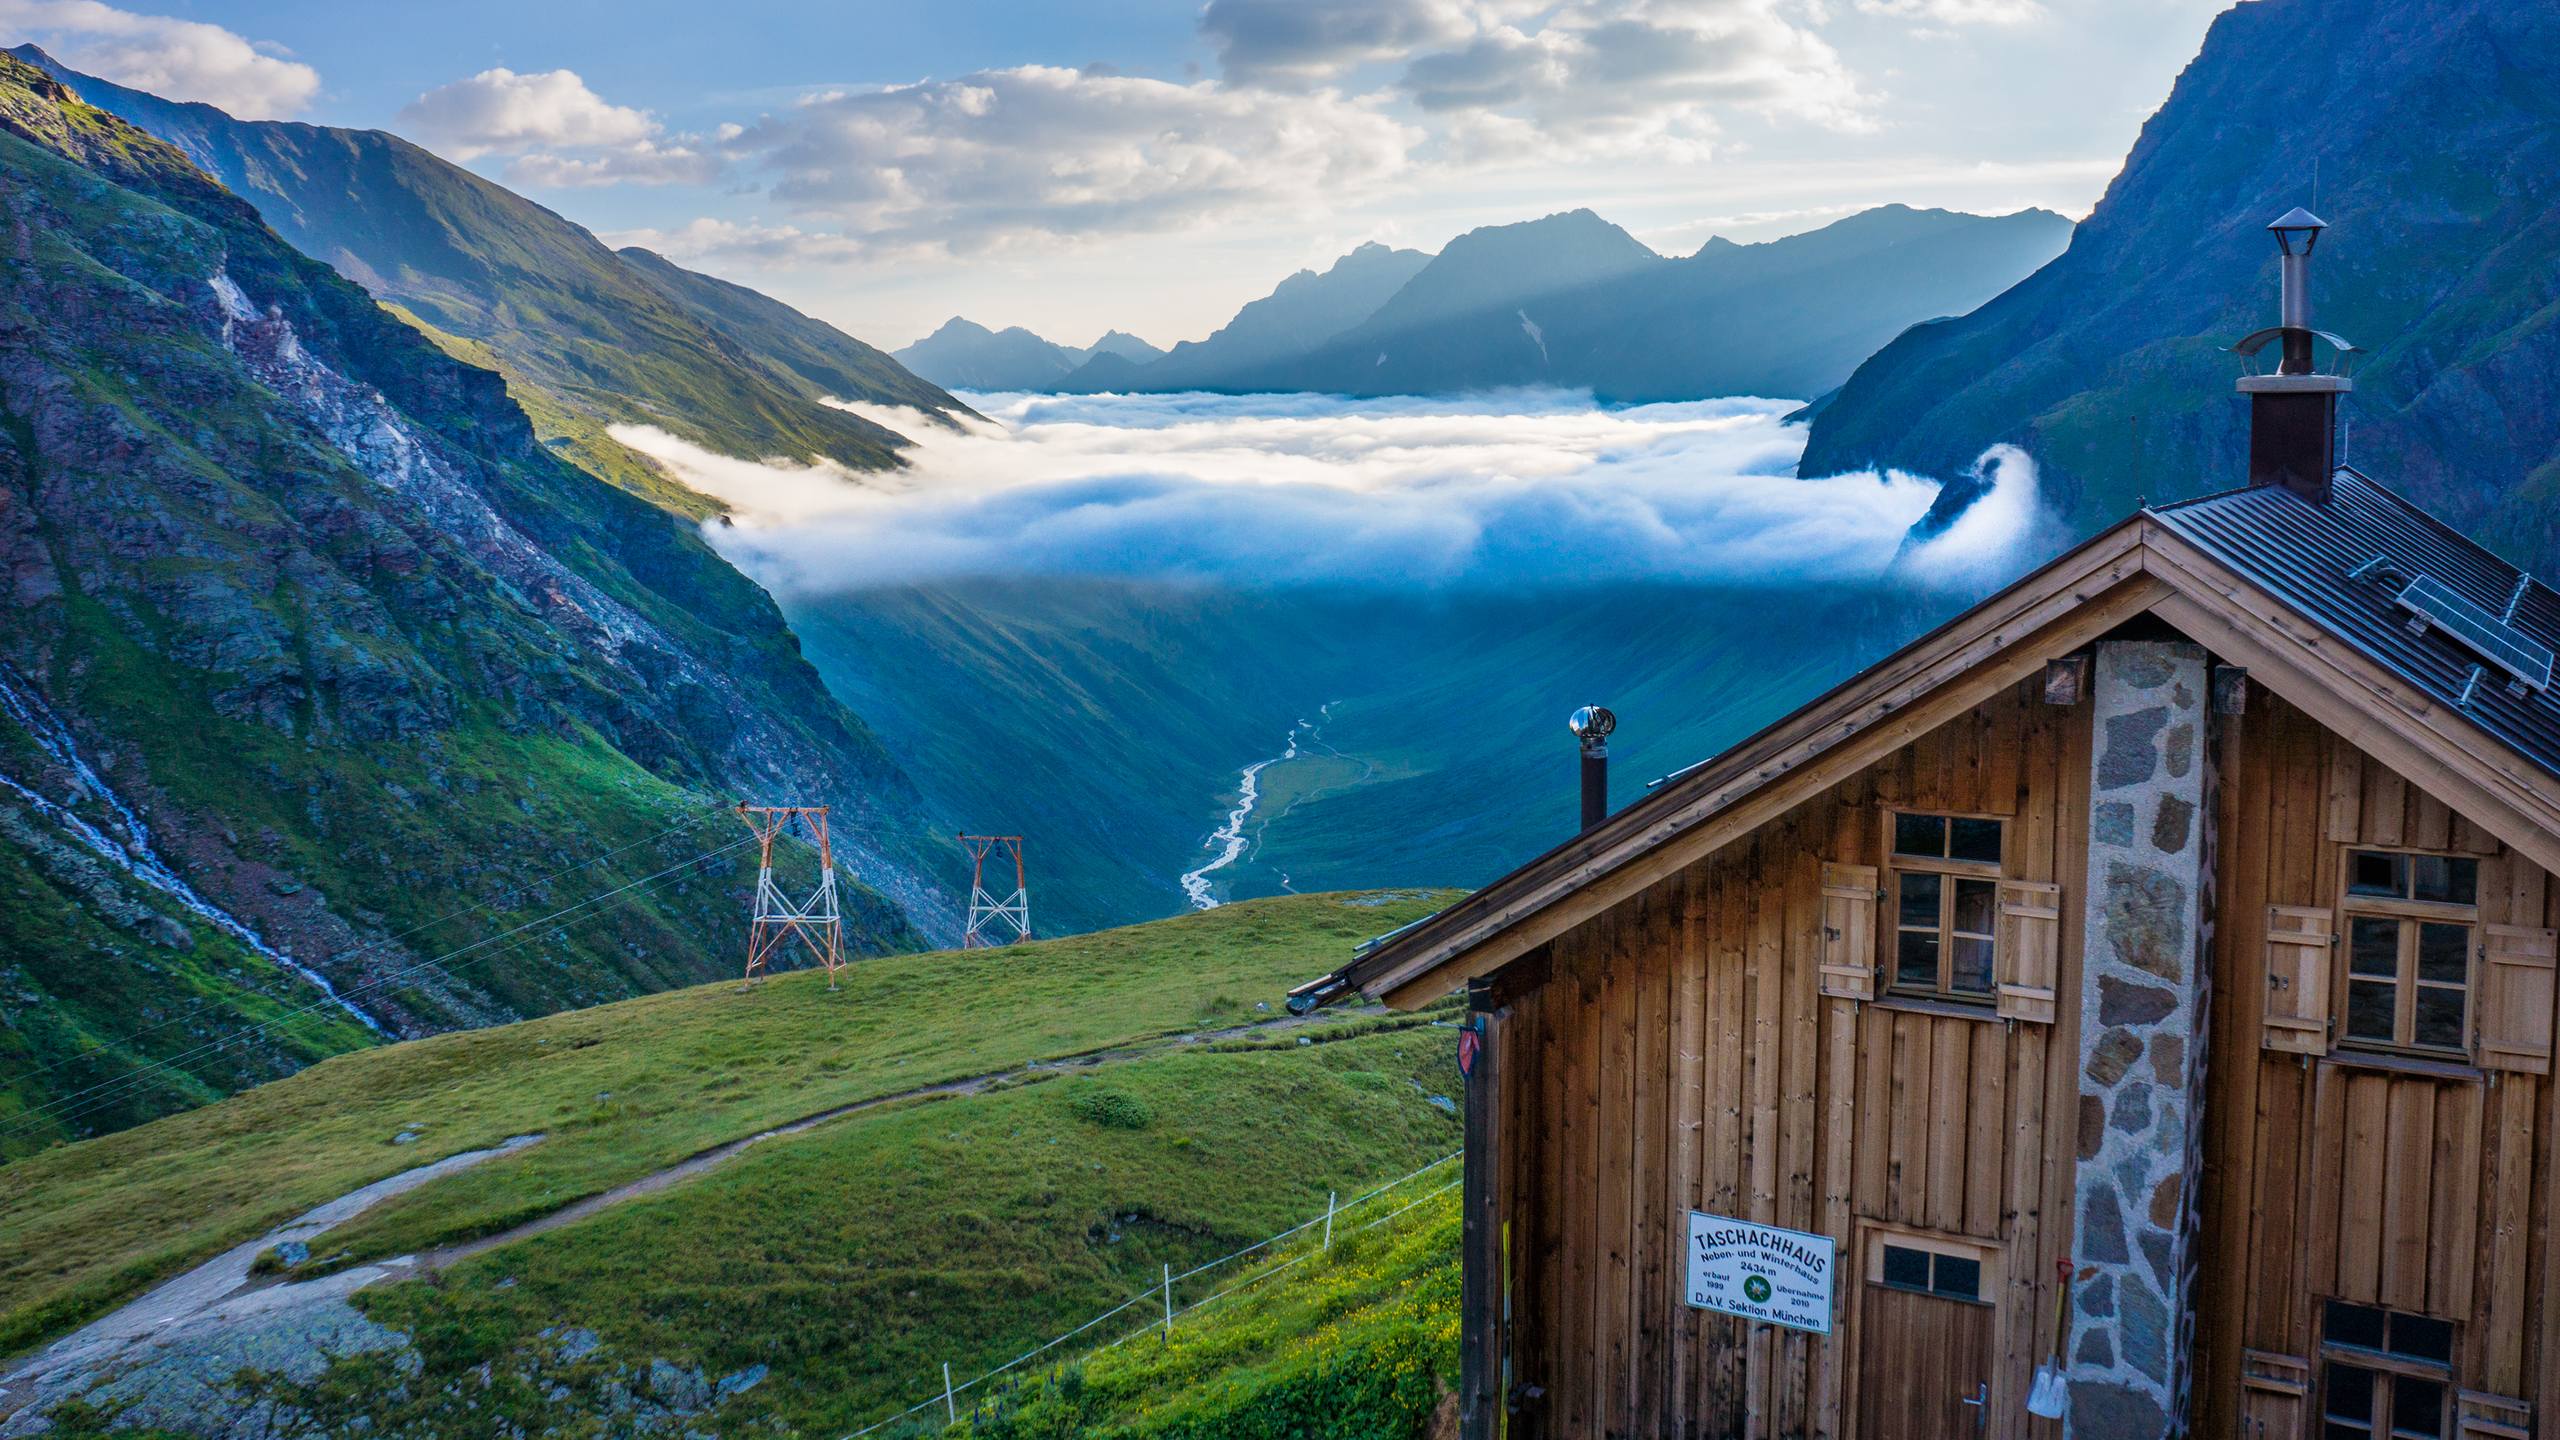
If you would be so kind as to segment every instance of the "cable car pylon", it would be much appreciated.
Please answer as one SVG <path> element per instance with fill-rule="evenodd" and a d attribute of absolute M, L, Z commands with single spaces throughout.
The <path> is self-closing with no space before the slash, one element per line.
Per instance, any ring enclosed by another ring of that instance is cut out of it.
<path fill-rule="evenodd" d="M 828 973 L 828 990 L 836 989 L 838 973 L 845 965 L 842 926 L 828 826 L 828 806 L 751 806 L 742 802 L 735 808 L 760 843 L 759 870 L 753 905 L 744 981 L 750 987 L 775 953 L 796 935 Z M 805 900 L 794 901 L 774 879 L 774 850 L 776 841 L 791 832 L 796 823 L 804 830 L 817 851 L 819 872 L 816 887 Z"/>
<path fill-rule="evenodd" d="M 961 834 L 957 839 L 973 858 L 973 874 L 970 903 L 963 938 L 963 949 L 990 948 L 1029 939 L 1031 935 L 1022 837 Z M 1017 880 L 1009 896 L 999 901 L 987 888 L 986 870 L 988 859 L 1000 852 L 1012 858 Z"/>

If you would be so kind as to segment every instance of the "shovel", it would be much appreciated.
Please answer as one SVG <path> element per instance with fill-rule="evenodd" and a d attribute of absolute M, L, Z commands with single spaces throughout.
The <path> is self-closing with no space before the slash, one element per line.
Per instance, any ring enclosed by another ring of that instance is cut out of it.
<path fill-rule="evenodd" d="M 2066 1413 L 2068 1389 L 2060 1353 L 2065 1343 L 2071 1272 L 2068 1260 L 2057 1260 L 2057 1312 L 2054 1350 L 2036 1371 L 2027 1400 L 2027 1409 L 2031 1415 L 2044 1418 L 2060 1418 Z"/>

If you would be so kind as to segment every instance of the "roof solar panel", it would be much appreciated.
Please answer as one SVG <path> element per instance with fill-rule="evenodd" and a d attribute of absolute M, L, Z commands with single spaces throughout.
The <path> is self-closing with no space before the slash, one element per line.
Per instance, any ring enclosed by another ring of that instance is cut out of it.
<path fill-rule="evenodd" d="M 2409 581 L 2396 598 L 2397 604 L 2535 690 L 2548 689 L 2553 676 L 2554 652 L 2430 575 L 2421 574 Z"/>

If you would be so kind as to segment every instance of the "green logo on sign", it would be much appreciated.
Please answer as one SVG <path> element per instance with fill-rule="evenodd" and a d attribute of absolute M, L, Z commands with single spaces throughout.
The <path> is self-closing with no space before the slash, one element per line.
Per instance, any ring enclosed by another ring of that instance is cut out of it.
<path fill-rule="evenodd" d="M 1765 1277 L 1754 1275 L 1746 1278 L 1743 1288 L 1746 1296 L 1752 1303 L 1766 1303 L 1772 1296 L 1772 1287 Z"/>

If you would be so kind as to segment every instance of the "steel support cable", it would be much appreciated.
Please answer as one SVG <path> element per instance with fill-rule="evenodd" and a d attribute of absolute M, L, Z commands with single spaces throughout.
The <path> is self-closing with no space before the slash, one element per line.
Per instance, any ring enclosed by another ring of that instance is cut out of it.
<path fill-rule="evenodd" d="M 936 1401 L 955 1397 L 1011 1370 L 1139 1304 L 1159 1297 L 1166 1285 L 1228 1263 L 1323 1223 L 1327 1216 L 1319 1216 L 1156 1284 L 1077 1326 L 982 1374 L 846 1435 L 840 1440 L 856 1440 L 928 1408 Z M 1343 1212 L 1406 1184 L 1463 1156 L 1460 1150 L 1334 1206 L 1331 1215 L 1337 1220 Z M 1312 1252 L 1273 1266 L 1255 1276 L 1174 1312 L 1177 1317 L 1309 1258 Z M 1371 1229 L 1457 1187 L 1453 1181 L 1396 1210 L 1356 1228 L 1351 1234 Z M 1099 1354 L 1156 1328 L 1153 1321 L 1149 1326 L 1100 1345 L 1093 1353 Z"/>
<path fill-rule="evenodd" d="M 337 992 L 336 997 L 312 1002 L 229 1033 L 63 1096 L 58 1096 L 17 1115 L 6 1126 L 0 1126 L 0 1140 L 33 1131 L 42 1123 L 57 1124 L 93 1113 L 127 1097 L 148 1080 L 190 1060 L 221 1051 L 237 1041 L 296 1022 L 347 999 L 375 991 L 429 968 L 444 973 L 446 965 L 466 954 L 528 930 L 553 924 L 581 908 L 613 898 L 631 886 L 625 886 L 519 925 L 425 961 L 419 962 L 388 975 Z M 679 824 L 560 873 L 571 873 L 616 854 L 654 842 L 686 828 L 697 827 L 724 812 L 716 811 Z M 699 855 L 632 884 L 636 886 L 650 883 L 689 866 L 750 844 L 752 840 L 743 838 Z M 36 1070 L 24 1072 L 12 1079 L 28 1079 L 71 1062 L 67 1060 Z M 388 942 L 377 941 L 346 953 L 351 956 Z M 854 833 L 865 833 L 869 827 L 851 825 L 842 829 Z M 544 883 L 553 876 L 518 887 L 520 891 Z M 159 1029 L 188 1017 L 180 1016 L 152 1028 Z M 920 831 L 900 833 L 921 838 L 933 838 Z M 454 913 L 467 914 L 473 906 Z M 810 843 L 793 833 L 804 845 Z M 424 925 L 403 934 L 413 934 Z"/>
<path fill-rule="evenodd" d="M 0 1136 L 5 1139 L 32 1127 L 26 1122 L 40 1120 L 60 1121 L 82 1117 L 126 1097 L 142 1082 L 185 1061 L 216 1053 L 257 1033 L 290 1025 L 328 1008 L 331 1002 L 322 999 L 207 1041 L 177 1054 L 49 1102 L 18 1117 Z M 429 960 L 416 963 L 345 992 L 356 995 L 399 982 L 428 968 L 449 974 L 453 965 L 481 963 L 539 942 L 542 937 L 535 933 L 495 951 L 487 948 L 526 932 L 576 921 L 576 911 L 598 907 L 628 892 L 645 887 L 747 843 L 738 841 L 695 856 L 663 870 Z"/>
<path fill-rule="evenodd" d="M 552 883 L 640 847 L 651 845 L 687 830 L 697 828 L 727 812 L 726 806 L 683 820 L 652 835 L 609 850 L 552 873 L 522 882 L 497 896 L 467 905 L 399 932 L 369 941 L 328 958 L 328 963 L 336 965 L 470 915 Z M 206 996 L 195 1001 L 184 1013 L 117 1037 L 119 1043 L 128 1043 L 184 1022 L 221 1002 Z M 109 1047 L 103 1042 L 47 1064 L 10 1076 L 8 1084 L 48 1074 Z"/>
<path fill-rule="evenodd" d="M 34 1128 L 37 1121 L 56 1122 L 84 1114 L 131 1093 L 131 1088 L 188 1060 L 216 1053 L 238 1041 L 292 1022 L 336 1003 L 324 998 L 239 1029 L 20 1113 L 6 1128 L 0 1128 L 0 1138 L 9 1138 Z M 742 837 L 644 877 L 439 955 L 339 992 L 340 999 L 378 990 L 426 970 L 449 973 L 448 967 L 464 957 L 527 931 L 553 926 L 582 910 L 589 909 L 752 843 L 752 837 Z"/>

